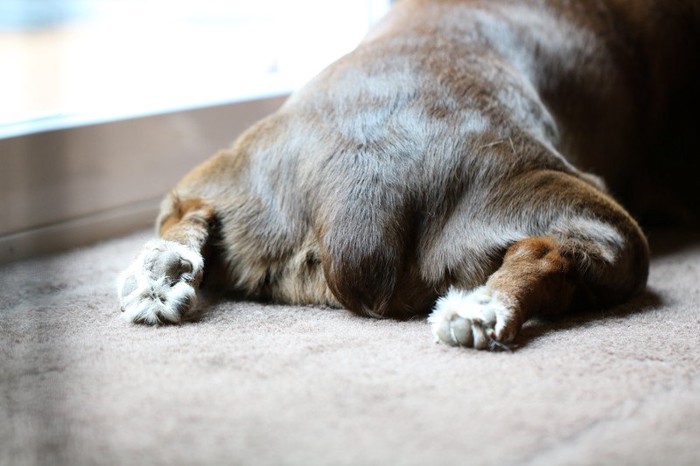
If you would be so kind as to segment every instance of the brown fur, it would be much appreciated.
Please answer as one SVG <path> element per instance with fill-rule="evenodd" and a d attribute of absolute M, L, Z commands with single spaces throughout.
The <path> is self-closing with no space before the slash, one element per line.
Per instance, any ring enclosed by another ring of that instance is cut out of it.
<path fill-rule="evenodd" d="M 514 335 L 526 319 L 538 313 L 560 312 L 579 307 L 616 305 L 643 289 L 647 279 L 648 253 L 645 237 L 632 217 L 610 196 L 600 179 L 574 167 L 601 174 L 617 193 L 628 193 L 636 185 L 628 174 L 630 163 L 645 162 L 640 152 L 655 139 L 660 117 L 683 89 L 694 65 L 671 66 L 698 58 L 698 2 L 657 0 L 597 0 L 586 2 L 559 0 L 403 0 L 355 51 L 339 60 L 291 98 L 278 112 L 253 126 L 228 150 L 220 152 L 182 180 L 164 202 L 159 227 L 161 237 L 205 252 L 206 269 L 227 287 L 251 296 L 286 303 L 314 303 L 345 307 L 360 314 L 404 318 L 427 312 L 451 286 L 466 290 L 485 284 L 508 300 L 517 317 L 508 330 Z M 687 57 L 677 46 L 684 43 Z"/>

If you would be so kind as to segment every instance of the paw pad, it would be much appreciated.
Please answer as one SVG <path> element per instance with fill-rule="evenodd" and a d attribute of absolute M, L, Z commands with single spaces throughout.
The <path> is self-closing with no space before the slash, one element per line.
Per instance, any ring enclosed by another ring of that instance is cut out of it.
<path fill-rule="evenodd" d="M 481 287 L 469 292 L 452 289 L 443 297 L 439 299 L 429 320 L 433 334 L 437 341 L 453 346 L 461 346 L 482 349 L 502 347 L 514 338 L 518 330 L 511 310 L 486 287 Z"/>
<path fill-rule="evenodd" d="M 186 314 L 193 309 L 196 303 L 196 290 L 202 277 L 203 261 L 200 254 L 180 244 L 163 240 L 155 240 L 146 244 L 142 252 L 128 268 L 120 275 L 117 286 L 120 303 L 124 318 L 129 321 L 149 324 L 176 323 Z"/>

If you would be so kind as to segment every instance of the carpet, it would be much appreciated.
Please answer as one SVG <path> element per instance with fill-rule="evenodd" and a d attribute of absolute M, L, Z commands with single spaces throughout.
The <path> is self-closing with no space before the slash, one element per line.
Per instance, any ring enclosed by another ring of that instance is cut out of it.
<path fill-rule="evenodd" d="M 147 327 L 128 324 L 120 320 L 114 287 L 115 275 L 129 263 L 151 232 L 141 232 L 69 252 L 0 266 L 0 463 L 4 465 L 222 464 L 243 465 L 488 465 L 699 464 L 700 456 L 700 231 L 666 231 L 652 233 L 653 258 L 648 290 L 632 302 L 610 311 L 586 313 L 527 324 L 514 351 L 493 353 L 447 347 L 434 343 L 425 319 L 402 322 L 359 318 L 344 310 L 238 302 L 212 297 L 198 321 L 177 326 Z"/>

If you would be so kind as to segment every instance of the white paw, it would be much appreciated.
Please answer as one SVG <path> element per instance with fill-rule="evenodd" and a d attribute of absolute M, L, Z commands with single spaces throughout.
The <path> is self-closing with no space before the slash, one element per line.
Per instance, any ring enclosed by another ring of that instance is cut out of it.
<path fill-rule="evenodd" d="M 178 243 L 157 239 L 148 242 L 135 260 L 118 278 L 117 289 L 123 317 L 128 321 L 149 324 L 176 323 L 196 305 L 196 291 L 202 278 L 203 268 L 203 260 L 201 254 Z"/>
<path fill-rule="evenodd" d="M 514 317 L 514 312 L 505 303 L 505 298 L 501 296 L 496 296 L 492 290 L 482 286 L 469 292 L 451 288 L 446 295 L 438 299 L 435 307 L 428 320 L 431 325 L 432 333 L 438 341 L 453 346 L 462 346 L 483 349 L 498 347 L 513 340 L 519 329 L 519 324 Z"/>

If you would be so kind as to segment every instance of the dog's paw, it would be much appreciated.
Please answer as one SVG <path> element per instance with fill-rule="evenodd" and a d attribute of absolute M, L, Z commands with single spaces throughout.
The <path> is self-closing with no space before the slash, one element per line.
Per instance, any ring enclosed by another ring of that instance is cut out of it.
<path fill-rule="evenodd" d="M 506 305 L 504 298 L 494 295 L 493 291 L 483 286 L 468 292 L 451 288 L 448 293 L 437 301 L 435 308 L 428 319 L 431 325 L 432 332 L 437 341 L 453 346 L 472 347 L 478 349 L 496 349 L 503 348 L 514 339 L 520 327 L 513 310 Z"/>
<path fill-rule="evenodd" d="M 177 323 L 196 305 L 196 291 L 203 275 L 203 258 L 199 253 L 179 243 L 158 239 L 147 243 L 142 251 L 134 261 L 118 278 L 117 289 L 123 317 L 128 321 L 148 324 Z"/>

